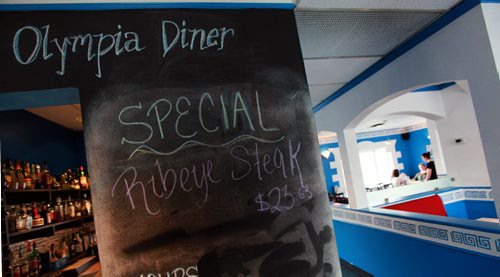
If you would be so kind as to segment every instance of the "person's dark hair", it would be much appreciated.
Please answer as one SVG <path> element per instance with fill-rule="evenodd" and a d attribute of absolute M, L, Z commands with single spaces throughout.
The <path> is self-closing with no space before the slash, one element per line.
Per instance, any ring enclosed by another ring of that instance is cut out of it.
<path fill-rule="evenodd" d="M 400 173 L 401 172 L 397 169 L 394 169 L 392 173 L 392 177 L 399 177 Z"/>
<path fill-rule="evenodd" d="M 422 154 L 422 157 L 427 158 L 425 159 L 430 159 L 431 157 L 430 152 L 426 152 Z"/>
<path fill-rule="evenodd" d="M 419 166 L 426 166 L 426 164 L 424 163 L 419 163 Z"/>

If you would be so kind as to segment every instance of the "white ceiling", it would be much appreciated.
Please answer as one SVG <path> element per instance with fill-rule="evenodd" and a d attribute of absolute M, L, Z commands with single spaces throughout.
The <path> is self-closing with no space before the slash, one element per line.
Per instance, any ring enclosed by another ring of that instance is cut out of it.
<path fill-rule="evenodd" d="M 355 130 L 357 134 L 358 133 L 375 132 L 384 130 L 397 129 L 426 123 L 426 119 L 422 117 L 410 115 L 385 115 L 377 118 L 367 118 L 358 124 Z M 384 124 L 376 127 L 370 127 L 376 124 L 380 124 Z"/>
<path fill-rule="evenodd" d="M 313 106 L 318 104 L 357 76 L 396 47 L 421 30 L 460 1 L 456 0 L 298 0 L 295 12 L 297 24 Z"/>
<path fill-rule="evenodd" d="M 460 1 L 456 0 L 297 0 L 296 4 L 298 8 L 317 9 L 353 9 L 368 10 L 372 9 L 401 10 L 406 10 L 410 9 L 415 10 L 446 10 Z"/>
<path fill-rule="evenodd" d="M 351 80 L 352 76 L 356 76 L 379 59 L 378 57 L 359 57 L 357 58 L 335 58 L 313 59 L 306 59 L 304 60 L 308 83 L 314 85 L 319 85 L 337 83 L 345 83 Z"/>
<path fill-rule="evenodd" d="M 72 105 L 67 105 L 53 106 L 38 108 L 26 109 L 27 111 L 32 113 L 43 118 L 58 124 L 69 129 L 77 131 L 83 131 L 81 108 L 79 104 L 74 104 Z"/>
<path fill-rule="evenodd" d="M 359 74 L 368 67 L 377 61 L 380 58 L 327 58 L 323 59 L 304 59 L 307 78 L 313 106 L 317 105 L 324 99 L 343 86 L 355 76 Z"/>

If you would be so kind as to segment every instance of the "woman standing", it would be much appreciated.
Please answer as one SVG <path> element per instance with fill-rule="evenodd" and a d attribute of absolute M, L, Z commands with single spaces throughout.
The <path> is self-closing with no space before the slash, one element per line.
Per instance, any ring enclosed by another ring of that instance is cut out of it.
<path fill-rule="evenodd" d="M 426 170 L 427 172 L 425 181 L 427 181 L 437 179 L 437 173 L 435 168 L 435 164 L 433 160 L 431 158 L 430 152 L 427 152 L 422 154 L 422 160 L 426 162 L 427 163 L 426 165 L 427 169 Z"/>

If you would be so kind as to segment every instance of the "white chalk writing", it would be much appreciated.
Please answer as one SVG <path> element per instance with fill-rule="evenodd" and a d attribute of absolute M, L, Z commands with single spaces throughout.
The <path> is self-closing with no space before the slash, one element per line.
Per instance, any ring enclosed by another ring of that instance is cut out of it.
<path fill-rule="evenodd" d="M 173 270 L 169 271 L 164 274 L 160 273 L 145 273 L 138 275 L 141 277 L 197 277 L 199 276 L 197 266 L 189 266 L 191 267 L 184 268 L 180 267 Z"/>
<path fill-rule="evenodd" d="M 234 37 L 235 33 L 235 29 L 224 27 L 218 28 L 214 28 L 207 30 L 200 28 L 194 28 L 192 29 L 186 28 L 186 22 L 184 19 L 181 23 L 181 28 L 176 22 L 165 20 L 162 23 L 162 33 L 163 53 L 163 57 L 166 57 L 167 53 L 170 51 L 180 42 L 180 47 L 183 49 L 188 48 L 186 49 L 192 50 L 196 49 L 202 51 L 209 48 L 217 47 L 217 51 L 223 50 L 225 46 L 225 41 L 229 35 Z"/>
<path fill-rule="evenodd" d="M 40 55 L 40 49 L 42 53 L 41 59 L 48 60 L 54 57 L 58 57 L 59 61 L 59 69 L 55 71 L 59 75 L 64 75 L 66 72 L 66 65 L 69 54 L 74 54 L 80 49 L 86 50 L 86 58 L 88 62 L 95 60 L 97 69 L 96 77 L 102 78 L 102 58 L 109 53 L 119 56 L 123 53 L 140 52 L 146 48 L 140 46 L 139 35 L 134 32 L 123 32 L 121 25 L 117 25 L 117 32 L 113 34 L 106 34 L 102 33 L 92 34 L 78 34 L 67 36 L 60 38 L 50 38 L 50 24 L 42 27 L 26 26 L 17 30 L 13 39 L 13 52 L 15 57 L 18 62 L 24 65 L 33 63 Z M 29 49 L 28 55 L 21 53 L 23 49 Z M 34 36 L 35 40 L 29 38 Z M 31 45 L 26 45 L 31 42 Z"/>
<path fill-rule="evenodd" d="M 128 158 L 132 158 L 136 153 L 148 153 L 160 155 L 171 155 L 184 148 L 195 145 L 214 146 L 194 139 L 202 133 L 208 134 L 217 137 L 231 129 L 246 127 L 250 131 L 254 131 L 258 128 L 264 132 L 276 132 L 280 129 L 276 127 L 265 127 L 260 105 L 259 92 L 255 91 L 253 100 L 249 95 L 245 99 L 239 90 L 231 94 L 221 94 L 217 98 L 221 101 L 215 101 L 211 94 L 207 92 L 201 94 L 197 104 L 193 104 L 191 100 L 183 95 L 174 100 L 163 98 L 156 100 L 148 107 L 140 102 L 135 105 L 123 107 L 118 114 L 118 123 L 129 128 L 133 128 L 134 132 L 127 132 L 131 137 L 121 137 L 120 144 L 140 144 Z M 155 149 L 147 145 L 150 141 L 155 139 L 168 140 L 165 130 L 169 128 L 168 124 L 173 125 L 174 132 L 169 135 L 175 135 L 183 139 L 191 139 L 174 150 L 166 151 L 159 149 Z M 224 97 L 235 97 L 231 107 L 226 107 Z M 263 142 L 278 142 L 281 138 L 271 140 L 250 136 L 258 141 Z M 210 107 L 210 115 L 218 115 L 222 120 L 212 117 L 210 121 L 206 119 Z M 248 104 L 252 102 L 256 103 L 254 107 Z M 232 139 L 232 143 L 242 138 Z"/>
<path fill-rule="evenodd" d="M 117 179 L 112 188 L 111 194 L 112 198 L 122 196 L 129 201 L 131 209 L 136 210 L 136 201 L 141 201 L 146 212 L 151 215 L 156 215 L 160 213 L 161 207 L 150 207 L 151 198 L 169 200 L 175 191 L 190 192 L 196 188 L 202 195 L 202 200 L 197 202 L 197 206 L 200 207 L 207 201 L 210 185 L 221 182 L 222 181 L 213 175 L 214 165 L 211 160 L 207 160 L 200 165 L 195 164 L 178 169 L 170 168 L 163 170 L 159 160 L 156 160 L 151 171 L 150 179 L 146 181 L 138 179 L 138 172 L 137 168 L 132 166 L 125 169 Z M 119 194 L 121 190 L 123 194 Z"/>
<path fill-rule="evenodd" d="M 241 180 L 245 178 L 254 172 L 259 180 L 264 180 L 265 175 L 269 175 L 274 174 L 275 170 L 279 170 L 279 174 L 285 179 L 291 176 L 298 175 L 300 184 L 303 184 L 302 175 L 297 157 L 301 146 L 300 141 L 293 147 L 291 139 L 288 142 L 288 150 L 282 151 L 279 147 L 275 147 L 273 152 L 263 153 L 259 149 L 259 143 L 254 143 L 253 151 L 242 145 L 235 145 L 231 147 L 230 153 L 234 160 L 247 169 L 245 170 L 238 170 L 238 172 L 233 171 L 232 169 L 231 176 L 234 181 Z"/>
<path fill-rule="evenodd" d="M 285 185 L 281 187 L 274 187 L 266 193 L 258 193 L 254 200 L 258 205 L 258 211 L 261 212 L 269 211 L 273 213 L 281 212 L 285 210 L 289 210 L 293 208 L 296 202 L 297 195 L 299 199 L 310 199 L 314 196 L 307 185 L 306 188 L 299 187 L 298 193 L 294 194 L 288 191 L 288 185 Z"/>

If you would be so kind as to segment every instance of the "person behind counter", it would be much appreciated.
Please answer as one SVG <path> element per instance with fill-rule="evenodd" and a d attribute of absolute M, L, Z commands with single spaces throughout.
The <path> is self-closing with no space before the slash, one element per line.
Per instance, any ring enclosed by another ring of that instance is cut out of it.
<path fill-rule="evenodd" d="M 415 175 L 413 179 L 416 181 L 424 181 L 426 180 L 427 172 L 427 168 L 425 164 L 420 162 L 419 167 L 420 172 L 419 172 Z"/>
<path fill-rule="evenodd" d="M 405 173 L 399 173 L 401 172 L 397 169 L 394 169 L 392 173 L 392 182 L 393 186 L 398 187 L 396 186 L 406 185 L 407 183 L 410 179 Z"/>
<path fill-rule="evenodd" d="M 426 162 L 427 163 L 426 166 L 427 167 L 426 172 L 427 173 L 426 176 L 425 181 L 427 181 L 437 179 L 437 173 L 435 168 L 435 164 L 433 160 L 431 158 L 430 152 L 427 152 L 422 154 L 422 160 Z"/>

